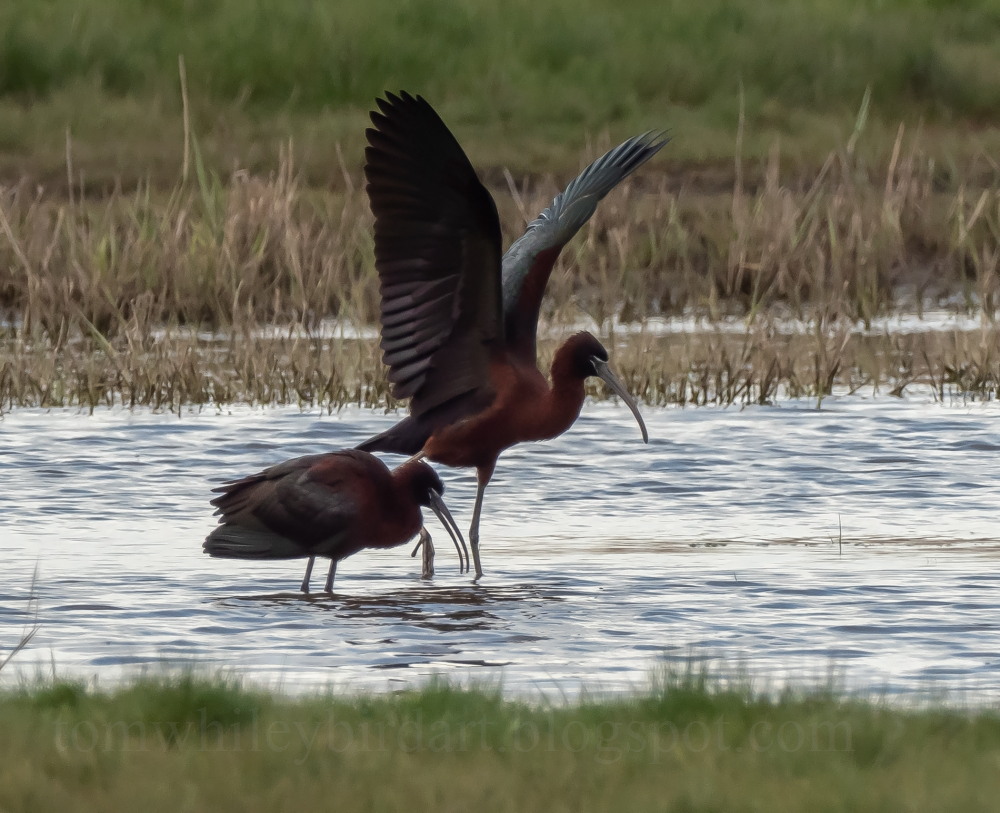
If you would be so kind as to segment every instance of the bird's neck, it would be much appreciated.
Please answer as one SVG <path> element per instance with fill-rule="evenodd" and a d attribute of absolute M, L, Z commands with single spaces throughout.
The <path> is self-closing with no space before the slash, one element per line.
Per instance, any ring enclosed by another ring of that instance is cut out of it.
<path fill-rule="evenodd" d="M 552 365 L 550 372 L 551 384 L 544 398 L 543 405 L 540 411 L 547 438 L 554 437 L 563 433 L 573 424 L 580 414 L 585 397 L 584 380 L 578 376 L 572 375 L 567 365 L 557 356 Z"/>

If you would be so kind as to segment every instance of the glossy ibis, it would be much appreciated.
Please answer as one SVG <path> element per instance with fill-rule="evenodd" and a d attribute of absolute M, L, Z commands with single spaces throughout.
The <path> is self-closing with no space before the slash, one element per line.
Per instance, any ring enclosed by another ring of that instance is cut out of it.
<path fill-rule="evenodd" d="M 435 471 L 423 461 L 408 461 L 391 472 L 381 460 L 363 451 L 349 450 L 294 458 L 214 489 L 221 494 L 210 502 L 220 515 L 219 524 L 204 541 L 203 550 L 211 556 L 252 559 L 311 558 L 300 589 L 307 594 L 314 556 L 331 558 L 325 590 L 331 593 L 337 562 L 365 548 L 387 548 L 403 544 L 419 533 L 424 552 L 424 576 L 430 566 L 434 549 L 422 521 L 421 506 L 430 506 L 450 534 L 459 553 L 460 571 L 468 569 L 468 554 L 458 526 L 442 500 L 443 484 Z"/>
<path fill-rule="evenodd" d="M 551 387 L 536 365 L 536 330 L 542 295 L 559 251 L 592 215 L 598 203 L 612 188 L 661 149 L 668 139 L 654 131 L 628 140 L 587 167 L 534 221 L 502 257 L 498 209 L 459 144 L 429 103 L 404 92 L 378 100 L 367 135 L 365 175 L 373 215 L 375 256 L 381 291 L 381 347 L 395 399 L 410 399 L 408 418 L 359 445 L 359 449 L 407 454 L 453 466 L 475 466 L 478 484 L 470 535 L 477 580 L 482 574 L 479 552 L 479 525 L 484 492 L 502 451 L 517 443 L 553 438 L 567 430 L 578 417 L 585 397 L 584 380 L 598 375 L 630 407 L 647 442 L 647 431 L 635 403 L 608 365 L 609 353 L 593 335 L 585 332 L 574 335 L 556 351 L 551 370 Z"/>

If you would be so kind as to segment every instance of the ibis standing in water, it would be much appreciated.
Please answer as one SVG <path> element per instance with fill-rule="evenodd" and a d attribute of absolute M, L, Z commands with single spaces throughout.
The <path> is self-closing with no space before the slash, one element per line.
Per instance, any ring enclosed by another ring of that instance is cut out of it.
<path fill-rule="evenodd" d="M 365 175 L 374 218 L 375 262 L 381 290 L 381 348 L 395 399 L 410 399 L 408 418 L 359 445 L 358 449 L 406 454 L 452 466 L 477 468 L 478 487 L 469 537 L 477 579 L 483 575 L 479 552 L 479 526 L 484 493 L 502 451 L 517 443 L 554 438 L 567 430 L 579 416 L 585 396 L 584 382 L 588 376 L 599 376 L 631 409 L 647 442 L 647 432 L 635 402 L 609 367 L 609 353 L 591 333 L 577 333 L 558 348 L 551 366 L 551 385 L 536 365 L 536 331 L 542 294 L 560 250 L 593 214 L 599 201 L 623 179 L 662 148 L 668 139 L 655 132 L 631 138 L 590 165 L 528 226 L 525 233 L 502 255 L 498 210 L 461 147 L 429 103 L 404 92 L 378 100 L 367 135 Z"/>
<path fill-rule="evenodd" d="M 468 569 L 468 553 L 461 533 L 441 497 L 444 487 L 436 472 L 423 461 L 408 461 L 391 472 L 381 460 L 363 451 L 349 450 L 294 458 L 213 490 L 221 494 L 211 501 L 220 515 L 219 524 L 204 541 L 203 550 L 211 556 L 250 559 L 285 559 L 309 557 L 309 564 L 300 589 L 308 594 L 313 561 L 317 555 L 332 559 L 324 590 L 331 592 L 338 562 L 364 548 L 388 548 L 404 544 L 419 533 L 423 551 L 424 576 L 433 575 L 433 545 L 422 521 L 421 506 L 430 507 L 450 534 L 459 553 L 460 571 Z"/>

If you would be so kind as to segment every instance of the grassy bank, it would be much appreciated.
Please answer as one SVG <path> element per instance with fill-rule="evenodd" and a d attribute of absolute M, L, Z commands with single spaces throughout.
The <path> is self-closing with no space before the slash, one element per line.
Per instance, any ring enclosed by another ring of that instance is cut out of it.
<path fill-rule="evenodd" d="M 76 167 L 93 193 L 146 178 L 169 188 L 182 161 L 184 127 L 179 58 L 183 58 L 191 127 L 200 135 L 209 166 L 226 175 L 237 167 L 263 173 L 277 167 L 279 146 L 294 138 L 308 184 L 342 184 L 339 144 L 351 171 L 359 165 L 365 115 L 375 94 L 403 87 L 426 94 L 461 135 L 478 165 L 522 172 L 569 171 L 586 142 L 610 130 L 616 140 L 650 127 L 671 126 L 678 137 L 666 161 L 730 166 L 742 97 L 746 123 L 744 154 L 761 157 L 779 135 L 794 167 L 818 168 L 828 151 L 849 137 L 857 108 L 869 87 L 872 95 L 870 155 L 886 164 L 899 121 L 923 126 L 938 161 L 960 165 L 997 153 L 1000 137 L 989 125 L 1000 113 L 1000 14 L 992 0 L 966 0 L 960 3 L 853 0 L 664 2 L 632 0 L 624 6 L 604 0 L 520 0 L 500 6 L 480 0 L 382 0 L 335 4 L 224 0 L 207 3 L 161 0 L 136 7 L 104 0 L 11 0 L 0 11 L 0 176 L 64 185 L 68 130 Z"/>
<path fill-rule="evenodd" d="M 591 698 L 553 707 L 504 699 L 498 690 L 459 690 L 442 685 L 391 695 L 352 697 L 338 693 L 299 699 L 247 689 L 230 680 L 191 678 L 148 680 L 105 692 L 62 683 L 0 693 L 0 773 L 0 808 L 11 813 L 72 809 L 79 811 L 118 809 L 249 811 L 283 809 L 393 810 L 400 809 L 479 810 L 878 811 L 993 810 L 1000 787 L 995 765 L 1000 753 L 1000 720 L 995 713 L 938 709 L 902 710 L 824 692 L 771 697 L 690 675 L 668 680 L 652 691 L 617 699 Z"/>

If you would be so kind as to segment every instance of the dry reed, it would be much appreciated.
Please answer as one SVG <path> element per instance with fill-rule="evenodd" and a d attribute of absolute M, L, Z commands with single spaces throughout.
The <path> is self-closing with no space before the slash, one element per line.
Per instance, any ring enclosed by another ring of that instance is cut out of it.
<path fill-rule="evenodd" d="M 650 168 L 615 191 L 557 262 L 544 304 L 543 321 L 555 328 L 589 319 L 608 335 L 615 324 L 683 314 L 713 323 L 737 316 L 747 325 L 739 339 L 724 330 L 670 338 L 643 335 L 615 349 L 616 361 L 641 397 L 652 403 L 745 403 L 771 400 L 780 392 L 821 397 L 837 385 L 852 387 L 863 381 L 899 392 L 913 380 L 932 384 L 935 391 L 995 392 L 998 375 L 991 342 L 956 334 L 922 346 L 916 337 L 889 337 L 875 350 L 851 330 L 889 312 L 941 307 L 981 314 L 990 325 L 999 301 L 1000 189 L 969 182 L 949 184 L 902 127 L 887 171 L 877 177 L 855 157 L 853 142 L 830 156 L 811 184 L 794 186 L 784 184 L 777 148 L 752 187 L 738 163 L 734 190 L 707 194 L 691 181 L 672 186 Z M 357 173 L 344 168 L 345 193 L 329 193 L 300 187 L 288 148 L 275 176 L 260 179 L 238 171 L 225 181 L 205 171 L 195 148 L 192 178 L 164 197 L 143 188 L 94 202 L 79 195 L 52 196 L 24 184 L 0 189 L 0 304 L 7 318 L 0 328 L 0 407 L 124 404 L 176 410 L 184 405 L 229 403 L 384 404 L 388 395 L 372 341 L 318 340 L 317 329 L 333 320 L 349 332 L 374 325 L 378 307 L 369 210 Z M 527 184 L 508 177 L 509 187 L 497 191 L 505 235 L 512 239 L 560 188 L 554 179 Z M 802 335 L 781 337 L 790 317 L 804 324 Z M 285 337 L 268 336 L 269 325 L 280 325 Z"/>
<path fill-rule="evenodd" d="M 38 571 L 36 566 L 29 589 L 27 605 L 27 615 L 31 616 L 30 622 L 26 621 L 23 627 L 18 640 L 6 655 L 0 654 L 0 673 L 4 670 L 16 655 L 25 649 L 36 635 L 40 627 L 38 616 L 38 596 L 37 587 Z"/>
<path fill-rule="evenodd" d="M 996 326 L 988 325 L 969 331 L 882 333 L 851 330 L 844 322 L 828 330 L 787 331 L 788 324 L 761 321 L 740 331 L 720 324 L 689 332 L 617 335 L 612 331 L 600 331 L 628 388 L 645 402 L 653 405 L 761 404 L 787 397 L 822 399 L 835 391 L 896 394 L 921 387 L 941 400 L 1000 397 L 1000 356 Z M 117 349 L 110 343 L 100 348 L 88 340 L 66 342 L 57 353 L 49 344 L 8 343 L 8 355 L 0 361 L 0 412 L 23 406 L 100 408 L 110 406 L 144 406 L 177 413 L 187 407 L 217 407 L 238 402 L 257 405 L 288 404 L 334 410 L 349 403 L 372 407 L 393 406 L 372 338 L 316 338 L 296 333 L 280 335 L 236 335 L 226 338 L 175 331 Z M 540 343 L 542 364 L 547 364 L 559 340 L 549 337 Z M 589 391 L 593 397 L 606 397 L 606 390 L 596 381 Z"/>

